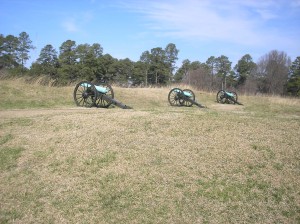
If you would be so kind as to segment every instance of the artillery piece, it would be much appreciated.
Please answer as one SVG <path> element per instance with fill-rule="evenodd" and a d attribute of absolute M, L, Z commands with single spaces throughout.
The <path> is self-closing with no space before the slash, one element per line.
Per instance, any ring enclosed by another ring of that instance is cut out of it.
<path fill-rule="evenodd" d="M 132 108 L 126 105 L 115 99 L 114 98 L 114 93 L 112 87 L 108 84 L 102 83 L 98 85 L 96 85 L 90 82 L 86 81 L 80 81 L 76 86 L 73 94 L 74 100 L 77 106 L 84 107 L 90 107 L 95 106 L 99 108 L 107 108 L 112 104 L 113 104 L 123 109 L 132 109 Z"/>
<path fill-rule="evenodd" d="M 185 106 L 190 107 L 193 105 L 195 105 L 201 108 L 205 108 L 205 106 L 204 106 L 199 103 L 195 101 L 195 95 L 193 91 L 189 89 L 186 89 L 182 90 L 178 88 L 174 88 L 169 92 L 168 96 L 168 100 L 171 106 Z"/>
<path fill-rule="evenodd" d="M 236 100 L 238 100 L 238 96 L 236 92 L 231 91 L 230 93 L 230 91 L 220 90 L 217 94 L 216 98 L 218 103 L 220 103 L 225 104 L 223 103 L 233 104 L 244 105 L 242 104 L 241 103 Z"/>

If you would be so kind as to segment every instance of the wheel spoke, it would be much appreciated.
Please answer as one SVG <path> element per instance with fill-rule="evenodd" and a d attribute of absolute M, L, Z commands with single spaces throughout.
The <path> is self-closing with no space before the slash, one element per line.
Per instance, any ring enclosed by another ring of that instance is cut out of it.
<path fill-rule="evenodd" d="M 82 106 L 89 107 L 93 106 L 94 103 L 96 99 L 95 98 L 96 91 L 94 86 L 93 84 L 86 81 L 81 81 L 83 82 L 78 83 L 75 88 L 73 94 L 74 100 L 77 106 Z"/>
<path fill-rule="evenodd" d="M 171 106 L 180 106 L 180 94 L 182 94 L 182 90 L 178 88 L 174 88 L 169 92 L 168 96 L 168 100 Z"/>
<path fill-rule="evenodd" d="M 106 96 L 112 99 L 114 98 L 114 95 L 113 90 L 111 86 L 107 84 L 102 84 L 104 83 L 97 85 L 98 86 L 103 88 L 107 90 L 107 92 L 106 93 L 98 92 L 98 96 L 95 103 L 97 107 L 105 108 L 109 107 L 112 103 L 113 102 L 108 101 L 104 99 L 103 100 L 103 95 L 107 95 Z"/>
<path fill-rule="evenodd" d="M 85 100 L 83 99 L 85 98 L 81 97 L 80 101 L 77 102 L 81 105 L 81 102 Z"/>

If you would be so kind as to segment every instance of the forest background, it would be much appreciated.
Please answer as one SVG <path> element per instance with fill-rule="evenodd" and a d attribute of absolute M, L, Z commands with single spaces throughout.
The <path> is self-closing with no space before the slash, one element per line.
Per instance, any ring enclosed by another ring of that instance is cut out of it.
<path fill-rule="evenodd" d="M 77 43 L 72 40 L 67 40 L 61 44 L 58 51 L 49 43 L 41 49 L 39 57 L 28 66 L 26 66 L 26 62 L 30 59 L 30 50 L 36 49 L 29 36 L 26 32 L 22 32 L 17 36 L 0 34 L 0 74 L 1 78 L 17 77 L 24 76 L 31 78 L 43 77 L 43 83 L 48 85 L 63 86 L 82 80 L 108 82 L 120 86 L 126 87 L 163 86 L 175 83 L 180 83 L 187 84 L 199 90 L 210 91 L 216 91 L 222 88 L 234 90 L 244 94 L 255 94 L 260 93 L 264 94 L 300 96 L 300 55 L 293 62 L 285 51 L 273 50 L 264 55 L 255 63 L 250 54 L 245 53 L 238 61 L 236 65 L 232 65 L 232 63 L 226 55 L 215 56 L 211 56 L 204 62 L 197 61 L 183 60 L 181 66 L 176 67 L 179 51 L 174 43 L 170 43 L 164 47 L 157 47 L 142 52 L 139 61 L 133 61 L 128 58 L 122 59 L 118 59 L 109 54 L 103 54 L 103 48 L 100 43 Z"/>

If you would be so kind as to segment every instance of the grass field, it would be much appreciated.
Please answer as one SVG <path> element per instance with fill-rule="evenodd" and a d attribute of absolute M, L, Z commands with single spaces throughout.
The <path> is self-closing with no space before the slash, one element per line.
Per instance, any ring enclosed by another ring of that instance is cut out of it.
<path fill-rule="evenodd" d="M 197 101 L 209 107 L 204 109 L 196 107 L 172 107 L 168 104 L 167 96 L 171 88 L 139 88 L 129 89 L 114 87 L 115 97 L 135 109 L 123 110 L 114 106 L 108 109 L 82 108 L 75 107 L 72 96 L 74 86 L 66 87 L 51 87 L 27 84 L 21 80 L 0 80 L 0 223 L 300 223 L 300 99 L 269 97 L 239 96 L 239 100 L 245 106 L 216 104 L 215 99 L 216 93 L 195 92 Z"/>

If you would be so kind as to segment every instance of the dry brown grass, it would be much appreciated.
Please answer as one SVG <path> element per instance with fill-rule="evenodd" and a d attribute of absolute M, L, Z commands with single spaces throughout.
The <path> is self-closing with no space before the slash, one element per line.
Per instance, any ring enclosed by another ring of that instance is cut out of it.
<path fill-rule="evenodd" d="M 7 109 L 0 111 L 0 157 L 2 163 L 0 177 L 0 223 L 9 223 L 296 223 L 300 222 L 299 140 L 300 124 L 299 102 L 284 102 L 289 99 L 270 99 L 241 96 L 240 100 L 246 106 L 224 105 L 215 104 L 215 95 L 196 91 L 196 99 L 210 108 L 205 109 L 168 106 L 167 97 L 170 88 L 128 89 L 114 88 L 116 98 L 133 107 L 131 111 L 112 107 L 108 109 L 82 108 L 74 107 L 72 101 L 64 106 L 57 104 L 54 109 Z M 63 94 L 67 92 L 71 95 L 73 88 L 54 88 L 44 87 L 47 93 Z M 264 113 L 263 106 L 266 101 L 271 102 Z M 40 91 L 37 86 L 30 91 Z M 11 83 L 7 82 L 7 86 L 12 88 Z M 29 87 L 24 83 L 27 92 Z M 63 96 L 70 100 L 69 96 Z"/>

